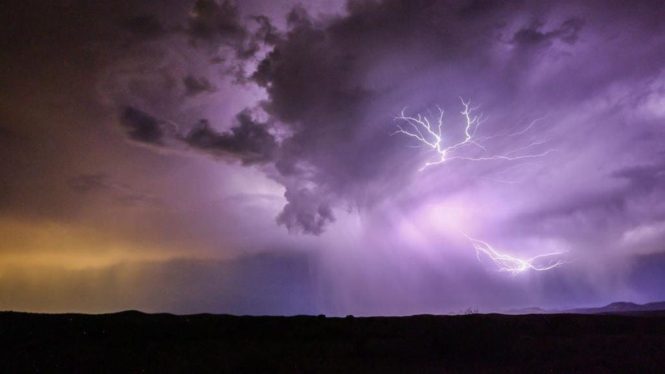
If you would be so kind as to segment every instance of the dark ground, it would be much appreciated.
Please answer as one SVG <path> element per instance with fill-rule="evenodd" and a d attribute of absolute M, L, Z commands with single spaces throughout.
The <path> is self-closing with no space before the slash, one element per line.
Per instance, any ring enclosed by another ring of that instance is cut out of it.
<path fill-rule="evenodd" d="M 282 372 L 379 372 L 488 372 L 663 372 L 665 368 L 665 313 L 647 313 L 628 315 L 512 315 L 421 316 L 394 318 L 256 317 L 241 317 L 221 315 L 201 315 L 181 316 L 132 312 L 103 315 L 62 314 L 50 315 L 0 312 L 0 373 L 29 372 L 227 372 L 231 373 Z"/>

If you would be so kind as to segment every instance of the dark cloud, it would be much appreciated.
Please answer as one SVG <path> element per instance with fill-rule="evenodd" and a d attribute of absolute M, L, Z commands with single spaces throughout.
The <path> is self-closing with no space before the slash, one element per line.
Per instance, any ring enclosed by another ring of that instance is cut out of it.
<path fill-rule="evenodd" d="M 255 122 L 248 111 L 243 111 L 236 116 L 237 125 L 231 128 L 230 132 L 220 133 L 211 128 L 207 120 L 202 120 L 184 137 L 184 141 L 191 147 L 217 157 L 229 157 L 239 159 L 243 164 L 248 165 L 271 161 L 278 146 L 274 137 L 268 130 L 267 124 Z"/>
<path fill-rule="evenodd" d="M 221 46 L 232 50 L 233 57 L 241 61 L 253 58 L 262 47 L 274 44 L 281 36 L 268 17 L 261 15 L 253 15 L 246 17 L 242 17 L 239 8 L 235 2 L 230 0 L 217 1 L 213 0 L 197 0 L 193 7 L 188 20 L 188 24 L 185 31 L 193 44 L 209 48 L 211 53 L 218 53 Z M 230 70 L 240 70 L 234 74 L 241 76 L 245 74 L 241 65 L 229 67 Z"/>
<path fill-rule="evenodd" d="M 140 110 L 132 107 L 126 107 L 120 117 L 120 124 L 126 131 L 129 138 L 140 143 L 145 143 L 155 145 L 163 145 L 163 138 L 165 134 L 159 120 Z"/>
<path fill-rule="evenodd" d="M 266 16 L 260 15 L 250 17 L 258 24 L 258 29 L 254 33 L 253 37 L 256 42 L 262 42 L 269 45 L 273 45 L 277 43 L 281 37 L 281 34 L 278 30 L 272 23 L 270 19 Z"/>
<path fill-rule="evenodd" d="M 317 186 L 303 194 L 298 188 L 289 194 L 288 204 L 278 221 L 291 229 L 300 224 L 303 232 L 316 233 L 327 223 L 332 221 L 319 213 L 319 205 L 310 201 L 325 201 L 331 204 L 341 199 L 353 206 L 380 199 L 377 194 L 399 184 L 396 180 L 390 181 L 390 169 L 396 176 L 410 173 L 398 159 L 404 145 L 387 136 L 393 115 L 399 110 L 396 106 L 394 112 L 378 113 L 376 119 L 367 116 L 388 93 L 399 91 L 399 86 L 378 90 L 367 79 L 368 74 L 386 61 L 407 66 L 433 62 L 439 59 L 451 63 L 456 60 L 472 65 L 484 56 L 483 49 L 495 42 L 496 20 L 484 15 L 481 9 L 471 10 L 458 4 L 430 1 L 385 1 L 381 2 L 351 2 L 348 16 L 321 21 L 311 18 L 302 7 L 295 7 L 288 16 L 289 31 L 274 43 L 274 48 L 260 64 L 251 80 L 267 90 L 270 99 L 263 106 L 278 122 L 287 126 L 293 135 L 284 141 L 276 166 L 283 176 Z M 395 84 L 408 78 L 401 75 L 387 78 L 380 84 Z M 398 105 L 408 105 L 415 97 L 411 97 Z M 380 189 L 374 186 L 379 179 L 385 184 Z M 499 14 L 505 13 L 505 7 L 496 6 Z M 313 198 L 313 193 L 325 195 Z"/>
<path fill-rule="evenodd" d="M 334 205 L 341 201 L 352 206 L 361 206 L 391 196 L 404 187 L 404 181 L 412 171 L 404 161 L 404 143 L 386 136 L 393 116 L 405 105 L 425 111 L 427 106 L 450 102 L 460 95 L 470 97 L 509 117 L 530 105 L 517 102 L 536 102 L 537 98 L 548 97 L 536 103 L 534 114 L 538 115 L 558 105 L 577 94 L 580 101 L 594 92 L 579 90 L 579 81 L 564 79 L 576 88 L 548 94 L 548 87 L 561 81 L 561 75 L 587 79 L 576 75 L 589 64 L 564 49 L 576 47 L 590 16 L 598 16 L 597 4 L 564 11 L 551 19 L 546 17 L 556 6 L 548 1 L 535 7 L 522 2 L 438 1 L 424 0 L 418 1 L 349 1 L 347 15 L 321 20 L 313 18 L 301 7 L 294 8 L 287 17 L 289 30 L 275 42 L 274 48 L 261 62 L 251 79 L 268 92 L 269 98 L 264 104 L 265 110 L 294 135 L 283 142 L 276 165 L 282 176 L 316 186 L 311 193 L 324 194 L 316 198 Z M 604 80 L 592 78 L 593 90 L 600 90 L 615 78 L 608 72 Z M 546 56 L 556 56 L 563 70 L 556 74 L 547 65 Z M 304 203 L 297 211 L 309 210 L 304 216 L 317 217 L 317 205 Z M 281 223 L 301 224 L 300 220 L 280 219 Z M 540 19 L 544 20 L 524 25 L 524 19 Z M 289 204 L 300 198 L 300 194 L 292 193 Z M 538 81 L 530 74 L 539 70 Z M 494 131 L 507 131 L 495 126 Z M 617 7 L 610 12 L 622 12 Z"/>
<path fill-rule="evenodd" d="M 211 42 L 236 44 L 237 41 L 245 38 L 247 32 L 240 20 L 239 11 L 234 1 L 226 0 L 222 1 L 208 0 L 197 0 L 194 5 L 190 15 L 187 31 L 194 40 L 199 39 Z"/>
<path fill-rule="evenodd" d="M 278 147 L 275 137 L 270 133 L 268 124 L 258 122 L 253 119 L 249 110 L 243 111 L 236 116 L 236 124 L 227 132 L 220 133 L 212 128 L 207 120 L 201 120 L 185 134 L 180 133 L 176 126 L 156 118 L 151 115 L 132 107 L 126 107 L 120 118 L 120 125 L 125 128 L 130 139 L 141 144 L 162 147 L 166 149 L 180 150 L 189 149 L 198 151 L 211 156 L 230 160 L 239 159 L 244 166 L 272 161 Z"/>
<path fill-rule="evenodd" d="M 202 93 L 211 93 L 216 91 L 215 87 L 209 80 L 204 77 L 196 77 L 192 75 L 188 75 L 183 78 L 183 83 L 185 90 L 185 94 L 188 96 L 194 96 L 198 95 Z"/>
<path fill-rule="evenodd" d="M 542 22 L 534 22 L 531 26 L 521 29 L 514 34 L 512 41 L 519 46 L 527 48 L 529 47 L 546 46 L 553 41 L 557 39 L 569 44 L 573 44 L 577 41 L 579 33 L 584 23 L 580 18 L 570 18 L 562 23 L 559 28 L 546 32 L 541 30 L 542 26 Z"/>

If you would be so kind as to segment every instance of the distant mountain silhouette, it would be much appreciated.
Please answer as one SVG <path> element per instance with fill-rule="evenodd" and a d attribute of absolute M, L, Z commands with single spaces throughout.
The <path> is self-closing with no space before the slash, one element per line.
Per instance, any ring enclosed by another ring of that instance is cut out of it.
<path fill-rule="evenodd" d="M 531 307 L 516 309 L 512 309 L 505 312 L 507 314 L 556 314 L 558 313 L 569 314 L 573 313 L 578 314 L 624 314 L 650 312 L 661 312 L 665 313 L 665 301 L 654 302 L 643 304 L 638 304 L 630 302 L 614 302 L 604 306 L 599 307 L 579 308 L 560 310 L 549 310 L 536 307 Z"/>
<path fill-rule="evenodd" d="M 590 308 L 580 308 L 564 311 L 570 313 L 592 314 L 607 313 L 622 313 L 645 312 L 665 311 L 665 300 L 660 302 L 655 302 L 644 304 L 638 304 L 630 302 L 614 302 L 602 307 Z"/>

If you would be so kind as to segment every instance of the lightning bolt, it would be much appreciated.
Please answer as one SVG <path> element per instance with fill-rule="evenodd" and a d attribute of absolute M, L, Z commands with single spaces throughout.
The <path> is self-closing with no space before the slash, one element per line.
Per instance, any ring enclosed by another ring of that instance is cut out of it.
<path fill-rule="evenodd" d="M 405 108 L 396 119 L 402 122 L 397 125 L 397 129 L 392 135 L 400 134 L 414 139 L 423 146 L 432 150 L 437 155 L 436 159 L 426 162 L 418 171 L 422 171 L 431 166 L 439 165 L 452 160 L 484 161 L 497 160 L 511 161 L 543 157 L 555 150 L 551 149 L 538 153 L 530 153 L 532 148 L 548 143 L 545 141 L 534 141 L 524 146 L 518 147 L 502 154 L 491 154 L 482 142 L 497 138 L 512 138 L 521 136 L 530 131 L 541 118 L 535 120 L 523 129 L 505 135 L 496 135 L 480 138 L 476 134 L 483 120 L 482 114 L 474 114 L 477 108 L 472 107 L 470 101 L 465 101 L 460 98 L 463 109 L 460 113 L 464 122 L 462 139 L 451 143 L 444 135 L 444 111 L 438 106 L 438 115 L 433 119 L 429 116 L 418 114 L 414 117 L 405 114 Z M 548 271 L 565 263 L 560 257 L 566 252 L 553 252 L 542 254 L 529 258 L 521 258 L 499 251 L 487 242 L 465 235 L 476 251 L 479 260 L 482 253 L 498 267 L 499 271 L 508 272 L 514 275 L 528 271 Z M 475 149 L 480 155 L 470 157 L 468 149 Z"/>
<path fill-rule="evenodd" d="M 485 255 L 498 267 L 499 271 L 508 272 L 514 275 L 530 270 L 537 271 L 545 271 L 553 269 L 565 263 L 560 257 L 567 252 L 551 252 L 524 259 L 513 256 L 500 252 L 487 242 L 473 238 L 464 234 L 471 243 L 476 251 L 477 256 L 480 261 L 480 253 Z"/>
<path fill-rule="evenodd" d="M 427 161 L 418 171 L 422 171 L 431 166 L 438 165 L 448 161 L 455 160 L 481 161 L 498 160 L 510 161 L 542 157 L 554 151 L 550 149 L 539 153 L 528 153 L 531 148 L 547 143 L 544 141 L 537 141 L 502 154 L 488 154 L 487 147 L 480 142 L 500 136 L 495 136 L 479 139 L 476 135 L 479 127 L 483 121 L 483 116 L 474 114 L 477 108 L 471 107 L 471 103 L 460 98 L 463 108 L 460 113 L 464 121 L 463 139 L 446 146 L 447 140 L 444 136 L 444 110 L 438 107 L 438 116 L 434 119 L 418 113 L 415 117 L 406 114 L 404 108 L 396 119 L 403 123 L 397 125 L 397 129 L 392 135 L 401 134 L 414 139 L 437 154 L 437 158 L 431 161 Z M 537 119 L 520 131 L 504 136 L 509 137 L 522 135 L 531 129 L 535 125 Z M 469 148 L 473 148 L 482 153 L 477 156 L 469 156 L 465 154 Z"/>

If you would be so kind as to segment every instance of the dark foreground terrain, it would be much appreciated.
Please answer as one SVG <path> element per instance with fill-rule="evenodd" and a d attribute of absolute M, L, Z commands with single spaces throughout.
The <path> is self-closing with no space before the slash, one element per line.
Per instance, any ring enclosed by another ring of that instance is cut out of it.
<path fill-rule="evenodd" d="M 649 313 L 626 315 L 521 315 L 420 316 L 396 318 L 244 317 L 220 315 L 201 315 L 181 316 L 132 312 L 103 315 L 49 315 L 6 312 L 0 314 L 0 373 L 27 372 L 222 372 L 237 373 L 274 372 L 417 372 L 500 371 L 559 372 L 663 372 L 665 365 L 665 313 Z"/>

